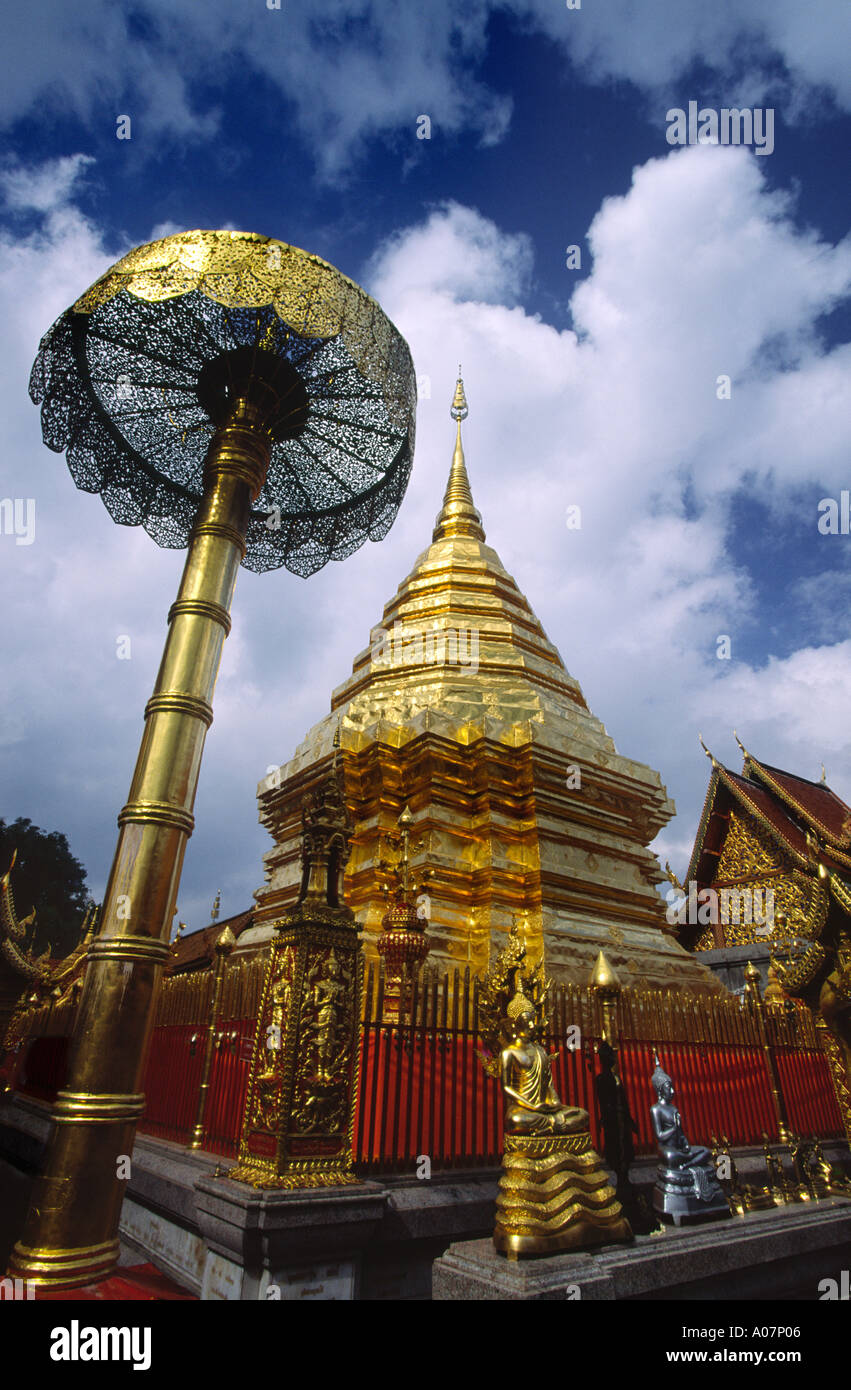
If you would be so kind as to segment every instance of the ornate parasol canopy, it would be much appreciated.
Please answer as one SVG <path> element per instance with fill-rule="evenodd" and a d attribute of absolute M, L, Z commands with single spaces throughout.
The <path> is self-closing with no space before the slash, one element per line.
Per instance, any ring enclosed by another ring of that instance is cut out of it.
<path fill-rule="evenodd" d="M 190 231 L 138 247 L 108 271 L 44 336 L 31 374 L 30 394 L 41 410 L 44 443 L 56 452 L 64 452 L 77 487 L 100 495 L 115 522 L 141 526 L 163 547 L 185 547 L 201 497 L 204 460 L 216 427 L 227 417 L 231 401 L 250 384 L 255 397 L 267 385 L 269 408 L 264 424 L 273 441 L 267 477 L 250 515 L 244 566 L 258 572 L 283 566 L 303 577 L 354 552 L 368 538 L 379 541 L 391 526 L 408 484 L 414 445 L 416 380 L 408 346 L 375 302 L 355 284 L 318 257 L 275 240 L 244 232 Z"/>

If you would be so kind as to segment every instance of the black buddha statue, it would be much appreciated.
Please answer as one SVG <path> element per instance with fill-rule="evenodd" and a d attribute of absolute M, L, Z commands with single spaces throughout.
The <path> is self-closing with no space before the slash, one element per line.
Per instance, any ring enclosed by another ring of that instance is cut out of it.
<path fill-rule="evenodd" d="M 661 1067 L 658 1057 L 654 1057 L 656 1065 L 651 1079 L 658 1100 L 651 1108 L 651 1117 L 658 1144 L 659 1162 L 653 1200 L 654 1210 L 661 1216 L 671 1219 L 677 1227 L 683 1219 L 729 1217 L 732 1213 L 718 1181 L 710 1151 L 703 1147 L 692 1147 L 685 1136 L 679 1111 L 673 1103 L 674 1089 L 672 1079 Z"/>

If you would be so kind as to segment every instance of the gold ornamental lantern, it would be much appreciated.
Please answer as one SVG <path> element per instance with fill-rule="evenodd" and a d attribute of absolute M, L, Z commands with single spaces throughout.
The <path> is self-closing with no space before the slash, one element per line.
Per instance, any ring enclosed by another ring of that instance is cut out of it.
<path fill-rule="evenodd" d="M 374 300 L 326 262 L 282 242 L 239 231 L 192 231 L 158 240 L 125 256 L 59 318 L 41 341 L 29 393 L 41 407 L 43 442 L 66 458 L 77 487 L 99 493 L 116 523 L 143 526 L 159 545 L 189 548 L 145 725 L 96 936 L 91 945 L 64 1090 L 58 1094 L 45 1171 L 35 1182 L 26 1226 L 12 1256 L 12 1273 L 41 1285 L 72 1287 L 109 1274 L 116 1261 L 123 1184 L 116 1176 L 117 1158 L 130 1153 L 144 1102 L 140 1084 L 188 837 L 204 743 L 238 567 L 262 571 L 282 566 L 304 577 L 388 532 L 406 489 L 414 448 L 415 377 L 408 346 Z"/>

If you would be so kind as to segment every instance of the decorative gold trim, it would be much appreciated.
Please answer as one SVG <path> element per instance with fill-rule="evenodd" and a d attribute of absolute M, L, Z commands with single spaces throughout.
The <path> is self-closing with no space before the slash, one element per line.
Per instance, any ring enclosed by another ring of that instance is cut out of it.
<path fill-rule="evenodd" d="M 10 1261 L 10 1274 L 30 1280 L 38 1287 L 77 1287 L 91 1282 L 113 1267 L 117 1262 L 120 1247 L 118 1238 L 106 1242 L 69 1249 L 51 1249 L 17 1244 Z"/>
<path fill-rule="evenodd" d="M 129 822 L 170 826 L 191 836 L 194 829 L 194 816 L 189 812 L 165 802 L 145 801 L 138 800 L 126 804 L 118 816 L 118 825 L 122 826 Z"/>
<path fill-rule="evenodd" d="M 176 713 L 198 718 L 209 728 L 213 721 L 213 709 L 209 702 L 201 698 L 181 692 L 164 692 L 151 697 L 145 707 L 145 717 L 158 713 Z"/>
<path fill-rule="evenodd" d="M 195 523 L 190 532 L 190 544 L 193 539 L 205 536 L 217 537 L 228 541 L 238 547 L 242 556 L 244 556 L 247 548 L 245 537 L 234 527 L 225 522 L 209 521 Z"/>
<path fill-rule="evenodd" d="M 56 1124 L 82 1123 L 89 1124 L 107 1124 L 135 1120 L 142 1114 L 145 1104 L 145 1094 L 93 1094 L 59 1091 L 51 1115 Z"/>
<path fill-rule="evenodd" d="M 226 637 L 230 634 L 232 624 L 229 612 L 223 605 L 210 601 L 199 599 L 188 598 L 175 600 L 168 612 L 168 621 L 169 625 L 178 615 L 201 616 L 216 622 L 224 629 Z"/>
<path fill-rule="evenodd" d="M 164 965 L 170 955 L 170 949 L 167 943 L 155 938 L 128 935 L 123 937 L 99 937 L 94 939 L 88 948 L 87 959 L 114 959 L 124 961 L 134 960 L 149 961 L 157 965 Z"/>

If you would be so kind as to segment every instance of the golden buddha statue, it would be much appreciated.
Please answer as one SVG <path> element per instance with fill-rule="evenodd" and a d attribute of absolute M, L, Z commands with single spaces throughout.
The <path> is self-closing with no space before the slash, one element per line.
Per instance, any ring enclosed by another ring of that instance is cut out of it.
<path fill-rule="evenodd" d="M 553 1085 L 551 1060 L 540 1039 L 545 1034 L 549 986 L 542 958 L 536 966 L 530 965 L 516 922 L 505 946 L 484 977 L 480 995 L 479 1027 L 486 1050 L 478 1055 L 488 1074 L 501 1083 L 505 1103 L 503 1168 L 497 1197 L 494 1246 L 511 1259 L 631 1240 L 633 1235 L 600 1159 L 592 1147 L 587 1111 L 563 1104 Z"/>
<path fill-rule="evenodd" d="M 500 1053 L 500 1077 L 506 1104 L 504 1129 L 506 1134 L 574 1134 L 589 1130 L 589 1114 L 584 1110 L 563 1105 L 553 1086 L 549 1056 L 537 1040 L 538 1028 L 535 1006 L 519 989 L 508 1006 L 507 1017 L 512 1026 L 512 1039 Z"/>

